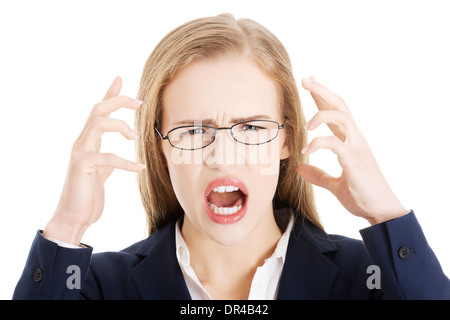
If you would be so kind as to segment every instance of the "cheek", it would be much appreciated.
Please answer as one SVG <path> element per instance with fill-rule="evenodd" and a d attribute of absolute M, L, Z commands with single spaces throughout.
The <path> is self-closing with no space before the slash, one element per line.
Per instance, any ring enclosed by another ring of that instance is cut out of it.
<path fill-rule="evenodd" d="M 202 196 L 202 191 L 198 183 L 202 168 L 201 159 L 199 165 L 195 165 L 193 161 L 199 161 L 194 159 L 194 152 L 184 152 L 178 149 L 166 147 L 162 147 L 165 157 L 172 186 L 177 198 L 184 210 L 191 206 L 192 200 Z"/>
<path fill-rule="evenodd" d="M 280 161 L 279 156 L 276 155 L 271 157 L 267 156 L 266 162 L 255 165 L 249 166 L 250 175 L 253 186 L 253 191 L 256 191 L 261 197 L 264 193 L 264 196 L 268 196 L 269 194 L 273 194 L 276 188 L 278 182 Z"/>
<path fill-rule="evenodd" d="M 172 166 L 183 165 L 202 165 L 203 163 L 201 150 L 191 151 L 185 151 L 173 147 L 172 148 L 169 143 L 163 145 L 162 148 L 166 161 L 168 167 Z"/>
<path fill-rule="evenodd" d="M 178 165 L 169 162 L 168 169 L 170 178 L 173 189 L 178 200 L 181 206 L 185 212 L 194 212 L 198 211 L 196 206 L 201 202 L 197 200 L 203 198 L 203 192 L 198 182 L 200 178 L 201 170 L 199 170 L 199 166 L 187 165 L 182 164 Z"/>
<path fill-rule="evenodd" d="M 278 176 L 280 160 L 281 158 L 281 151 L 279 145 L 279 140 L 275 139 L 269 143 L 263 144 L 259 146 L 249 153 L 248 164 L 252 165 L 259 170 L 253 174 L 258 174 L 264 176 Z"/>
<path fill-rule="evenodd" d="M 252 189 L 255 196 L 253 198 L 255 202 L 252 204 L 258 206 L 258 202 L 265 203 L 266 198 L 270 203 L 275 192 L 278 182 L 280 164 L 281 154 L 281 149 L 279 146 L 279 139 L 275 139 L 269 143 L 261 145 L 253 151 L 254 155 L 253 155 L 258 161 L 251 163 L 248 166 L 251 179 Z"/>

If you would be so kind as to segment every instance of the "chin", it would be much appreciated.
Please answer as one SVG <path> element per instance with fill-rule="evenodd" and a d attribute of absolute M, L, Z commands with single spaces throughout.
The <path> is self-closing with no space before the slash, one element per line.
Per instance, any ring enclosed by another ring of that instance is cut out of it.
<path fill-rule="evenodd" d="M 225 246 L 236 246 L 242 244 L 248 237 L 252 232 L 256 226 L 255 227 L 249 226 L 247 222 L 244 218 L 240 221 L 229 225 L 216 225 L 215 228 L 211 228 L 207 230 L 206 234 L 210 239 L 219 244 Z"/>

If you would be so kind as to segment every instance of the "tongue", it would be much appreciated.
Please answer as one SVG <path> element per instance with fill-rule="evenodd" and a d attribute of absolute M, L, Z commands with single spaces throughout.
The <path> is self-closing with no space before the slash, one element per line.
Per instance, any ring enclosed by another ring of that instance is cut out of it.
<path fill-rule="evenodd" d="M 219 193 L 212 191 L 209 195 L 207 199 L 209 202 L 214 204 L 218 207 L 233 207 L 238 206 L 243 204 L 245 196 L 244 195 L 241 191 Z"/>

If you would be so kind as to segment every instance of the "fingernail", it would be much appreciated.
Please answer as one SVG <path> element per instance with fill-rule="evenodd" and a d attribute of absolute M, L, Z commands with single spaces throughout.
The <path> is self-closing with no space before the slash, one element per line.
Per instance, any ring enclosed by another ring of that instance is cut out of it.
<path fill-rule="evenodd" d="M 133 139 L 137 139 L 138 138 L 138 134 L 132 129 L 129 130 L 131 137 L 132 135 Z"/>
<path fill-rule="evenodd" d="M 305 154 L 307 152 L 308 148 L 308 146 L 305 146 L 301 151 L 302 154 Z"/>
<path fill-rule="evenodd" d="M 307 129 L 308 129 L 310 124 L 312 121 L 312 119 L 310 120 L 304 124 L 304 128 Z"/>
<path fill-rule="evenodd" d="M 145 169 L 146 165 L 145 164 L 137 163 L 136 162 L 136 166 L 141 169 Z"/>
<path fill-rule="evenodd" d="M 116 83 L 115 82 L 120 80 L 121 78 L 118 74 L 114 79 L 112 83 Z"/>
<path fill-rule="evenodd" d="M 143 102 L 143 101 L 138 99 L 134 99 L 134 101 L 138 103 L 140 106 Z"/>

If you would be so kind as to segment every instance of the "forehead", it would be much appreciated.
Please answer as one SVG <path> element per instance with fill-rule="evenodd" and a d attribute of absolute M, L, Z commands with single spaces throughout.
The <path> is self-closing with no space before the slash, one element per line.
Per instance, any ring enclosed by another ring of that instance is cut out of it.
<path fill-rule="evenodd" d="M 279 118 L 278 94 L 274 81 L 265 74 L 254 61 L 245 57 L 227 57 L 216 60 L 197 62 L 189 65 L 180 72 L 166 88 L 163 95 L 162 121 L 164 126 L 169 126 L 175 123 L 189 119 L 201 120 L 206 119 L 215 120 L 219 126 L 234 119 L 250 117 L 254 115 L 266 115 L 275 119 Z"/>

